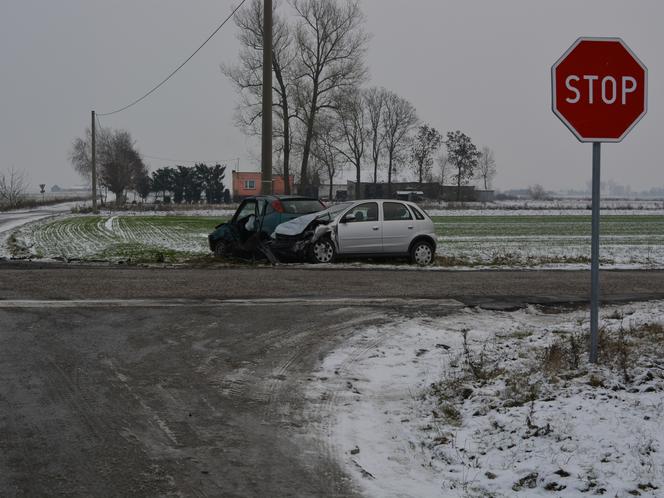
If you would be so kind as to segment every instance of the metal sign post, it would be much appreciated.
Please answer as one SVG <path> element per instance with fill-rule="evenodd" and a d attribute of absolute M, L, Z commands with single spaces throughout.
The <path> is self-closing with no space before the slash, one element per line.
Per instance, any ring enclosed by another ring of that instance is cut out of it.
<path fill-rule="evenodd" d="M 647 68 L 620 38 L 579 38 L 552 67 L 552 110 L 581 142 L 593 142 L 591 266 L 591 322 L 590 361 L 596 364 L 598 357 L 599 309 L 600 204 L 601 142 L 620 142 L 647 112 Z"/>
<path fill-rule="evenodd" d="M 592 182 L 592 213 L 591 258 L 591 329 L 590 352 L 590 359 L 591 363 L 596 363 L 598 358 L 598 334 L 599 312 L 599 297 L 600 293 L 599 282 L 600 232 L 600 199 L 601 193 L 600 186 L 601 164 L 601 142 L 594 142 L 592 158 L 593 165 Z"/>

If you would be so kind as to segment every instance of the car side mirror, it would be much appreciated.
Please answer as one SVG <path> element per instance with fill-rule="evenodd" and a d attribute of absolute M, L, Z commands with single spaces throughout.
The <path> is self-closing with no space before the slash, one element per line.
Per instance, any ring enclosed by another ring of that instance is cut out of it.
<path fill-rule="evenodd" d="M 342 223 L 352 222 L 356 220 L 356 218 L 355 214 L 346 214 L 342 219 Z"/>

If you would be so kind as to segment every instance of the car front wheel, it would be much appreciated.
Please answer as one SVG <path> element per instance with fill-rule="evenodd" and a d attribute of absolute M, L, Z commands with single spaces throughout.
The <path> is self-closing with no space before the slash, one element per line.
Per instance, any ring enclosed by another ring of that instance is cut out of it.
<path fill-rule="evenodd" d="M 420 266 L 425 266 L 429 265 L 433 263 L 434 256 L 434 252 L 432 246 L 428 243 L 424 241 L 416 242 L 412 247 L 410 252 L 411 262 Z"/>
<path fill-rule="evenodd" d="M 223 241 L 218 241 L 215 245 L 214 249 L 214 253 L 215 257 L 224 258 L 229 256 L 230 254 L 229 248 L 227 244 Z"/>
<path fill-rule="evenodd" d="M 327 238 L 323 238 L 325 239 L 320 239 L 313 244 L 311 248 L 311 259 L 313 263 L 320 264 L 333 263 L 336 253 L 334 246 L 331 240 Z"/>

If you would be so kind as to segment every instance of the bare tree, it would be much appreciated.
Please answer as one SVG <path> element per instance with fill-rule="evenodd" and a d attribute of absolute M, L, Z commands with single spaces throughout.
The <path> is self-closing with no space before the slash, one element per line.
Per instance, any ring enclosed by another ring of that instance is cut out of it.
<path fill-rule="evenodd" d="M 364 62 L 369 37 L 364 30 L 365 18 L 359 6 L 359 0 L 291 0 L 291 4 L 298 17 L 295 36 L 297 44 L 298 62 L 298 100 L 302 110 L 299 117 L 304 125 L 304 135 L 300 173 L 300 183 L 305 189 L 309 183 L 308 166 L 316 119 L 322 110 L 335 108 L 335 94 L 355 88 L 366 78 L 366 68 Z"/>
<path fill-rule="evenodd" d="M 545 200 L 549 199 L 549 195 L 545 189 L 541 184 L 535 184 L 528 187 L 528 193 L 531 199 L 536 200 Z"/>
<path fill-rule="evenodd" d="M 340 173 L 348 160 L 340 153 L 341 141 L 337 124 L 332 116 L 322 116 L 317 120 L 317 124 L 312 145 L 312 155 L 322 166 L 329 182 L 329 190 L 328 199 L 333 200 L 333 191 L 334 178 Z"/>
<path fill-rule="evenodd" d="M 141 177 L 148 175 L 147 168 L 143 162 L 141 156 L 137 150 L 129 132 L 123 130 L 119 130 L 112 133 L 109 146 L 109 150 L 105 159 L 101 162 L 99 174 L 102 186 L 106 187 L 115 194 L 116 199 L 116 203 L 121 204 L 125 199 L 125 191 L 129 188 L 135 188 L 137 183 Z"/>
<path fill-rule="evenodd" d="M 484 146 L 481 150 L 477 170 L 477 175 L 479 179 L 483 180 L 484 190 L 489 190 L 492 181 L 496 174 L 496 164 L 493 150 L 486 146 Z"/>
<path fill-rule="evenodd" d="M 91 130 L 87 127 L 84 137 L 75 139 L 69 153 L 69 158 L 74 168 L 79 174 L 83 178 L 91 183 L 92 168 L 91 149 Z M 96 128 L 96 155 L 98 164 L 102 163 L 108 159 L 112 137 L 112 132 L 110 128 Z"/>
<path fill-rule="evenodd" d="M 469 137 L 460 131 L 447 132 L 447 139 L 445 143 L 447 147 L 447 152 L 450 162 L 457 170 L 457 174 L 453 177 L 457 185 L 457 201 L 461 201 L 461 186 L 465 184 L 474 176 L 474 172 L 478 164 L 480 153 Z"/>
<path fill-rule="evenodd" d="M 393 169 L 398 159 L 404 155 L 409 145 L 409 138 L 410 134 L 418 122 L 417 114 L 413 105 L 406 100 L 391 92 L 387 92 L 385 99 L 385 103 L 383 127 L 388 164 L 388 194 L 391 194 L 391 188 Z"/>
<path fill-rule="evenodd" d="M 411 156 L 413 160 L 413 165 L 418 176 L 419 182 L 422 185 L 424 177 L 431 177 L 431 172 L 434 161 L 435 153 L 440 149 L 442 142 L 442 136 L 436 129 L 426 124 L 420 126 L 411 146 Z"/>
<path fill-rule="evenodd" d="M 235 65 L 221 65 L 222 72 L 231 80 L 241 96 L 241 101 L 238 107 L 236 117 L 238 123 L 249 135 L 257 135 L 261 134 L 260 119 L 262 115 L 262 78 L 264 31 L 263 33 L 263 0 L 251 0 L 248 6 L 240 10 L 235 17 L 235 22 L 239 30 L 238 38 L 242 46 L 239 57 L 239 63 Z M 293 120 L 298 116 L 298 110 L 295 104 L 295 91 L 296 77 L 294 72 L 296 55 L 292 30 L 281 16 L 277 14 L 278 4 L 276 1 L 273 5 L 273 49 L 272 68 L 274 75 L 273 92 L 275 96 L 273 105 L 276 121 L 273 130 L 274 136 L 280 139 L 280 143 L 276 146 L 281 165 L 280 170 L 286 179 L 285 184 L 286 194 L 290 194 L 290 163 L 293 144 L 292 129 Z"/>
<path fill-rule="evenodd" d="M 91 136 L 91 130 L 87 127 L 84 137 L 75 139 L 69 153 L 69 158 L 74 168 L 85 181 L 91 186 L 92 182 Z M 98 167 L 109 160 L 110 146 L 112 139 L 112 132 L 110 128 L 96 128 L 96 154 Z M 105 198 L 103 193 L 106 189 L 101 180 L 101 176 L 97 174 L 97 188 L 98 196 L 105 204 Z"/>
<path fill-rule="evenodd" d="M 133 188 L 137 179 L 141 176 L 147 175 L 147 170 L 137 150 L 129 132 L 122 130 L 112 130 L 108 128 L 98 128 L 96 146 L 99 193 L 104 189 L 108 189 L 116 195 L 116 201 L 121 202 L 124 198 L 124 193 L 127 188 Z M 69 155 L 72 164 L 78 173 L 89 182 L 91 178 L 91 134 L 88 128 L 84 138 L 78 138 L 74 140 Z"/>
<path fill-rule="evenodd" d="M 0 204 L 4 204 L 10 209 L 18 207 L 25 196 L 28 186 L 24 173 L 19 171 L 18 171 L 13 167 L 5 173 L 0 171 Z"/>
<path fill-rule="evenodd" d="M 365 151 L 365 146 L 367 139 L 367 113 L 361 92 L 357 91 L 353 91 L 343 95 L 336 107 L 339 131 L 342 146 L 337 149 L 346 160 L 355 167 L 356 173 L 355 200 L 361 198 L 361 177 L 362 161 Z"/>
<path fill-rule="evenodd" d="M 384 116 L 385 103 L 387 95 L 387 91 L 383 88 L 374 87 L 365 91 L 364 96 L 367 113 L 368 124 L 369 128 L 368 132 L 368 136 L 371 146 L 371 158 L 373 162 L 373 183 L 377 184 L 378 167 L 380 158 L 382 154 L 385 141 L 385 136 L 382 124 Z"/>

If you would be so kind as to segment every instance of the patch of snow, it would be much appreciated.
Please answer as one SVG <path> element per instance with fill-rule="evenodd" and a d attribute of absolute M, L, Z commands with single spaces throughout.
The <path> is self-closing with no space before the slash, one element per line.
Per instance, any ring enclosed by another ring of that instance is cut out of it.
<path fill-rule="evenodd" d="M 655 344 L 651 356 L 634 356 L 629 366 L 634 380 L 628 386 L 616 370 L 587 364 L 585 350 L 581 354 L 581 374 L 542 385 L 540 394 L 532 402 L 510 407 L 505 401 L 510 378 L 523 383 L 522 391 L 543 380 L 542 372 L 524 369 L 557 340 L 588 329 L 587 310 L 553 314 L 531 307 L 512 313 L 466 309 L 442 318 L 421 317 L 397 319 L 391 325 L 358 331 L 351 340 L 325 358 L 307 395 L 313 404 L 325 404 L 330 417 L 320 422 L 319 435 L 335 448 L 345 468 L 366 495 L 382 497 L 481 497 L 542 496 L 571 497 L 595 494 L 623 497 L 635 495 L 654 497 L 664 495 L 664 358 Z M 499 376 L 479 382 L 464 381 L 446 395 L 459 398 L 457 424 L 444 417 L 442 403 L 432 393 L 431 385 L 454 378 L 465 364 L 463 330 L 467 335 L 471 354 L 504 371 Z M 603 308 L 602 325 L 611 333 L 645 324 L 664 324 L 664 302 L 655 302 Z M 590 385 L 593 375 L 601 379 L 601 385 Z"/>

